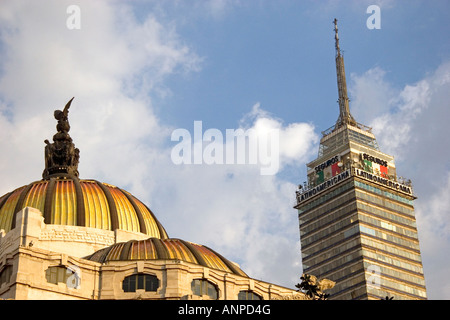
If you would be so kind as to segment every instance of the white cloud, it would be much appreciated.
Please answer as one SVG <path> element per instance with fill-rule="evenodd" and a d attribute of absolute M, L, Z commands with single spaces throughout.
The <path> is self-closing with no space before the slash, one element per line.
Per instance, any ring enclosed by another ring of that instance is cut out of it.
<path fill-rule="evenodd" d="M 450 220 L 448 216 L 450 212 L 450 172 L 443 173 L 445 182 L 439 187 L 432 190 L 427 194 L 423 194 L 424 200 L 417 200 L 417 221 L 421 246 L 422 258 L 425 271 L 425 277 L 430 299 L 450 299 L 450 284 L 447 280 L 448 276 L 448 270 L 447 266 L 450 262 L 450 260 L 447 254 L 450 250 Z"/>
<path fill-rule="evenodd" d="M 349 93 L 351 100 L 351 109 L 352 115 L 356 118 L 358 122 L 366 123 L 390 111 L 398 96 L 397 90 L 392 89 L 391 84 L 386 81 L 386 72 L 378 66 L 374 68 L 370 69 L 363 74 L 359 75 L 352 73 L 350 77 Z"/>
<path fill-rule="evenodd" d="M 171 237 L 180 237 L 184 239 L 208 245 L 230 259 L 238 262 L 249 275 L 270 282 L 293 287 L 301 274 L 301 264 L 297 215 L 293 205 L 296 186 L 276 175 L 261 175 L 260 166 L 249 164 L 193 165 L 170 165 L 162 158 L 157 171 L 153 177 L 155 186 L 149 202 L 161 209 L 160 216 Z M 293 159 L 305 158 L 311 151 L 314 142 L 317 138 L 312 126 L 302 123 L 286 125 L 255 104 L 250 112 L 241 119 L 239 127 L 245 130 L 251 129 L 261 135 L 269 130 L 276 129 L 280 131 L 280 141 L 286 138 L 280 145 L 281 171 L 287 165 L 292 165 Z M 299 160 L 295 165 L 300 168 L 305 163 Z"/>
<path fill-rule="evenodd" d="M 260 103 L 253 104 L 253 106 L 251 111 L 243 116 L 243 117 L 240 121 L 240 126 L 245 129 L 251 128 L 262 134 L 271 130 L 279 130 L 279 150 L 280 170 L 281 170 L 288 165 L 304 163 L 311 158 L 313 152 L 317 152 L 312 148 L 317 143 L 319 139 L 313 125 L 309 123 L 290 123 L 285 126 L 282 120 L 269 113 L 261 108 Z"/>
<path fill-rule="evenodd" d="M 150 159 L 154 151 L 148 146 L 160 144 L 168 129 L 161 127 L 151 107 L 152 102 L 150 97 L 162 87 L 165 76 L 178 72 L 198 71 L 200 60 L 179 38 L 171 25 L 162 25 L 150 14 L 141 22 L 137 21 L 127 6 L 115 3 L 86 1 L 78 2 L 81 14 L 81 30 L 69 30 L 66 26 L 68 1 L 30 2 L 10 1 L 2 3 L 1 26 L 4 31 L 1 35 L 2 53 L 0 87 L 0 118 L 2 139 L 0 146 L 16 159 L 1 157 L 0 167 L 17 174 L 4 177 L 1 189 L 4 193 L 19 182 L 27 183 L 32 179 L 39 179 L 43 168 L 43 139 L 50 139 L 55 132 L 56 121 L 53 117 L 53 110 L 62 108 L 71 97 L 76 96 L 70 110 L 69 120 L 72 126 L 71 134 L 77 147 L 81 149 L 80 176 L 96 175 L 112 179 L 111 183 L 128 185 L 133 182 L 131 177 L 145 177 L 150 169 L 139 163 L 116 155 L 129 155 L 138 160 Z"/>
<path fill-rule="evenodd" d="M 240 1 L 232 0 L 212 0 L 208 1 L 202 1 L 214 17 L 222 16 L 230 6 L 236 5 Z"/>
<path fill-rule="evenodd" d="M 191 8 L 195 6 L 197 11 L 199 10 L 208 16 L 211 16 L 212 18 L 219 19 L 223 17 L 228 13 L 235 7 L 241 6 L 242 0 L 199 0 L 201 1 L 195 0 L 197 1 L 192 1 L 187 5 Z"/>

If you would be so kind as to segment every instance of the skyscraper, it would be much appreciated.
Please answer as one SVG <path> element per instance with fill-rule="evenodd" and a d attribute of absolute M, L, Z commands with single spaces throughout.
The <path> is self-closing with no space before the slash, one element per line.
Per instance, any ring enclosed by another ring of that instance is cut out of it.
<path fill-rule="evenodd" d="M 394 157 L 380 151 L 375 137 L 370 128 L 355 121 L 350 112 L 345 75 L 344 60 L 340 50 L 337 23 L 335 18 L 334 23 L 336 55 L 336 67 L 339 98 L 339 116 L 334 126 L 322 132 L 318 155 L 316 159 L 307 164 L 307 180 L 296 193 L 300 232 L 303 272 L 321 278 L 326 278 L 336 282 L 335 287 L 329 291 L 331 299 L 383 299 L 388 296 L 397 299 L 426 299 L 426 291 L 413 203 L 416 198 L 410 181 L 397 176 Z"/>

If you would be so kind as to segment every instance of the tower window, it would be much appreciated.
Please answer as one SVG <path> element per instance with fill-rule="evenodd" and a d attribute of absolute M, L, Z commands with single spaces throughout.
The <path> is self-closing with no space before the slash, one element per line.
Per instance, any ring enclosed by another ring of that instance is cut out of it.
<path fill-rule="evenodd" d="M 261 296 L 257 294 L 252 291 L 248 290 L 244 291 L 240 291 L 238 295 L 238 300 L 262 300 L 262 298 Z"/>
<path fill-rule="evenodd" d="M 200 295 L 198 296 L 206 295 L 210 297 L 211 299 L 216 300 L 218 297 L 218 290 L 216 285 L 209 281 L 205 279 L 194 279 L 191 284 L 191 288 L 194 295 Z"/>
<path fill-rule="evenodd" d="M 136 292 L 137 289 L 143 289 L 148 292 L 156 292 L 159 286 L 159 281 L 157 277 L 153 275 L 140 273 L 138 274 L 134 274 L 124 278 L 122 286 L 124 292 Z"/>

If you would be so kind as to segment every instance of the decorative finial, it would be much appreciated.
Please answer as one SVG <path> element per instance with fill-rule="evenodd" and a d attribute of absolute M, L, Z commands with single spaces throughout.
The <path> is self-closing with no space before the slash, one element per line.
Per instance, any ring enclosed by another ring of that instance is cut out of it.
<path fill-rule="evenodd" d="M 62 176 L 66 176 L 78 178 L 79 149 L 75 147 L 69 134 L 70 128 L 68 117 L 69 109 L 74 98 L 73 98 L 68 101 L 63 110 L 54 110 L 54 117 L 58 122 L 56 127 L 57 132 L 53 137 L 53 143 L 51 143 L 47 140 L 44 141 L 46 145 L 45 150 L 45 168 L 43 174 L 43 179 L 50 179 L 51 177 Z"/>

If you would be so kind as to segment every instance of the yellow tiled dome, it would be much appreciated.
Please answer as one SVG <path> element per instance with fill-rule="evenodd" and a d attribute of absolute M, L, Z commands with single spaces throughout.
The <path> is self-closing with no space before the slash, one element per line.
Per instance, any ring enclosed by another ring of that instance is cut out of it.
<path fill-rule="evenodd" d="M 81 226 L 110 230 L 122 229 L 127 231 L 140 232 L 156 238 L 164 239 L 168 237 L 166 231 L 148 207 L 128 192 L 112 185 L 92 180 L 82 180 L 75 178 L 61 177 L 37 181 L 17 189 L 0 197 L 0 230 L 3 229 L 7 232 L 15 227 L 15 216 L 17 212 L 26 207 L 33 207 L 41 211 L 46 224 Z"/>
<path fill-rule="evenodd" d="M 42 175 L 43 179 L 19 188 L 0 197 L 0 228 L 7 232 L 15 227 L 15 214 L 26 207 L 34 207 L 42 212 L 44 219 L 44 223 L 49 224 L 89 227 L 113 231 L 117 229 L 128 231 L 144 233 L 152 237 L 163 239 L 167 238 L 167 233 L 148 207 L 129 193 L 112 185 L 92 180 L 79 180 L 78 165 L 80 154 L 69 134 L 70 126 L 68 120 L 69 109 L 74 98 L 72 98 L 65 106 L 63 111 L 57 109 L 53 114 L 57 122 L 57 132 L 53 137 L 53 144 L 46 140 L 44 152 L 45 168 Z"/>
<path fill-rule="evenodd" d="M 146 260 L 180 260 L 210 268 L 232 273 L 242 276 L 247 276 L 239 267 L 208 247 L 179 239 L 164 239 L 151 238 L 144 240 L 131 240 L 127 242 L 118 243 L 98 251 L 85 259 L 102 263 L 113 261 Z"/>

